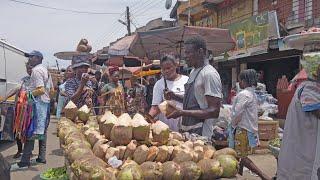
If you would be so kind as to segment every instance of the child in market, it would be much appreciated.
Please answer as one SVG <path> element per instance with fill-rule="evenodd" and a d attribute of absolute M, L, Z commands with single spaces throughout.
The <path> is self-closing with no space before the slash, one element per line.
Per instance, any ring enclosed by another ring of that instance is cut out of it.
<path fill-rule="evenodd" d="M 239 172 L 242 176 L 244 166 L 256 174 L 263 179 L 271 179 L 258 168 L 248 157 L 248 152 L 253 148 L 259 146 L 258 129 L 258 119 L 257 98 L 254 92 L 255 88 L 257 84 L 257 76 L 256 71 L 252 69 L 248 69 L 241 72 L 239 76 L 240 83 L 240 88 L 244 90 L 238 93 L 234 100 L 232 108 L 231 119 L 232 117 L 231 124 L 229 142 L 229 146 L 235 149 L 240 160 L 240 168 Z"/>

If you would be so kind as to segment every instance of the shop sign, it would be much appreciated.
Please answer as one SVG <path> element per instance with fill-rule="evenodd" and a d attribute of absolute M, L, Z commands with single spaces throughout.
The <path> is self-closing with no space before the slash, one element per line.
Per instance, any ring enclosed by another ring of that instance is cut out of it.
<path fill-rule="evenodd" d="M 276 12 L 266 12 L 262 14 L 257 15 L 226 27 L 230 30 L 232 36 L 235 40 L 236 44 L 235 50 L 228 52 L 229 56 L 245 55 L 248 56 L 258 53 L 263 53 L 267 52 L 269 39 L 274 38 L 280 38 Z"/>

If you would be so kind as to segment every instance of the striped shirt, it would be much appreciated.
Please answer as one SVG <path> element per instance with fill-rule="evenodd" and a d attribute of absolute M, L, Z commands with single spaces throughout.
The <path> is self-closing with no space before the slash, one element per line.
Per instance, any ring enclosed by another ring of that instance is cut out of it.
<path fill-rule="evenodd" d="M 74 94 L 75 94 L 81 83 L 81 80 L 80 80 L 75 77 L 75 78 L 68 79 L 65 84 L 65 91 L 67 95 L 67 101 L 69 101 Z M 77 106 L 79 108 L 84 105 L 86 104 L 89 106 L 90 106 L 87 101 L 91 99 L 91 103 L 92 101 L 92 93 L 87 92 L 89 91 L 84 90 L 82 94 L 78 100 L 77 102 L 74 102 Z M 85 87 L 86 88 L 92 89 L 92 84 L 94 84 L 90 81 L 88 81 Z"/>

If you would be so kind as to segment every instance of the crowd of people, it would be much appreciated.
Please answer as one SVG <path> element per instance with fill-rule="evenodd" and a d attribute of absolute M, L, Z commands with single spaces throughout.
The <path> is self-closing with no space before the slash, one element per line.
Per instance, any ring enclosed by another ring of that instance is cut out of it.
<path fill-rule="evenodd" d="M 98 115 L 104 113 L 105 109 L 110 109 L 116 116 L 127 111 L 131 116 L 138 112 L 143 114 L 150 118 L 162 121 L 167 124 L 172 131 L 194 133 L 211 139 L 214 127 L 218 120 L 223 97 L 221 80 L 218 71 L 208 62 L 206 44 L 204 39 L 199 36 L 189 38 L 185 42 L 185 56 L 188 66 L 193 68 L 189 76 L 183 75 L 178 72 L 178 63 L 174 56 L 168 55 L 163 56 L 160 63 L 162 78 L 150 77 L 146 79 L 131 78 L 130 86 L 125 85 L 121 80 L 121 75 L 119 67 L 110 65 L 107 71 L 102 73 L 98 71 L 92 72 L 89 60 L 83 56 L 75 56 L 72 61 L 72 65 L 66 69 L 64 82 L 59 85 L 58 103 L 56 115 L 59 119 L 64 107 L 70 100 L 79 108 L 84 105 L 93 109 L 92 113 Z M 320 170 L 314 168 L 319 166 L 320 147 L 315 147 L 319 138 L 319 119 L 320 89 L 319 80 L 320 64 L 317 73 L 299 87 L 290 106 L 284 131 L 284 137 L 279 158 L 279 164 L 278 173 L 279 179 L 310 179 Z M 16 131 L 18 149 L 17 158 L 22 153 L 21 162 L 17 163 L 17 168 L 30 167 L 30 159 L 34 145 L 35 139 L 39 139 L 39 157 L 35 160 L 40 163 L 46 163 L 45 153 L 46 139 L 46 132 L 49 122 L 51 79 L 47 69 L 41 64 L 43 57 L 41 53 L 36 50 L 26 55 L 29 59 L 26 65 L 28 76 L 23 78 L 21 86 L 7 96 L 17 95 L 17 107 L 25 102 L 25 97 L 34 99 L 32 107 L 35 115 L 30 117 L 35 123 L 32 130 L 24 137 L 20 136 L 21 130 Z M 246 167 L 264 179 L 272 179 L 256 167 L 248 156 L 250 149 L 259 146 L 257 98 L 254 91 L 258 84 L 258 73 L 252 69 L 241 71 L 239 78 L 239 84 L 241 91 L 237 93 L 232 102 L 231 122 L 228 127 L 229 141 L 229 146 L 235 149 L 238 154 L 240 162 L 240 175 L 243 171 L 243 167 Z M 160 111 L 159 106 L 164 100 L 168 101 L 171 111 L 165 115 Z M 18 108 L 16 114 L 21 113 Z M 23 149 L 21 142 L 25 143 Z"/>

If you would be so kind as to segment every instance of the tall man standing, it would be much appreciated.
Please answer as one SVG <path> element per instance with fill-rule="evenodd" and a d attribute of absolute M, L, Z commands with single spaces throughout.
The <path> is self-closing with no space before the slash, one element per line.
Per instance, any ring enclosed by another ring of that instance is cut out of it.
<path fill-rule="evenodd" d="M 190 38 L 185 41 L 185 51 L 186 61 L 189 66 L 194 68 L 189 77 L 189 79 L 185 87 L 185 94 L 183 100 L 183 109 L 176 108 L 167 118 L 176 118 L 182 115 L 182 123 L 181 127 L 183 132 L 195 133 L 209 138 L 210 140 L 213 133 L 213 128 L 214 118 L 218 118 L 220 110 L 221 102 L 223 96 L 222 93 L 222 86 L 219 74 L 214 67 L 210 65 L 206 58 L 206 44 L 203 38 L 199 36 L 195 36 Z"/>
<path fill-rule="evenodd" d="M 29 64 L 33 67 L 31 77 L 30 76 L 31 90 L 32 94 L 35 98 L 34 105 L 35 103 L 34 109 L 35 117 L 35 128 L 32 137 L 26 140 L 22 155 L 21 160 L 18 164 L 18 168 L 21 168 L 30 166 L 30 160 L 34 146 L 35 139 L 39 139 L 39 154 L 36 160 L 39 163 L 46 163 L 45 154 L 46 156 L 46 132 L 49 122 L 49 117 L 48 119 L 50 108 L 50 98 L 49 94 L 53 84 L 48 71 L 46 67 L 42 64 L 43 56 L 41 52 L 37 51 L 33 51 L 24 55 L 29 58 L 28 59 Z"/>

